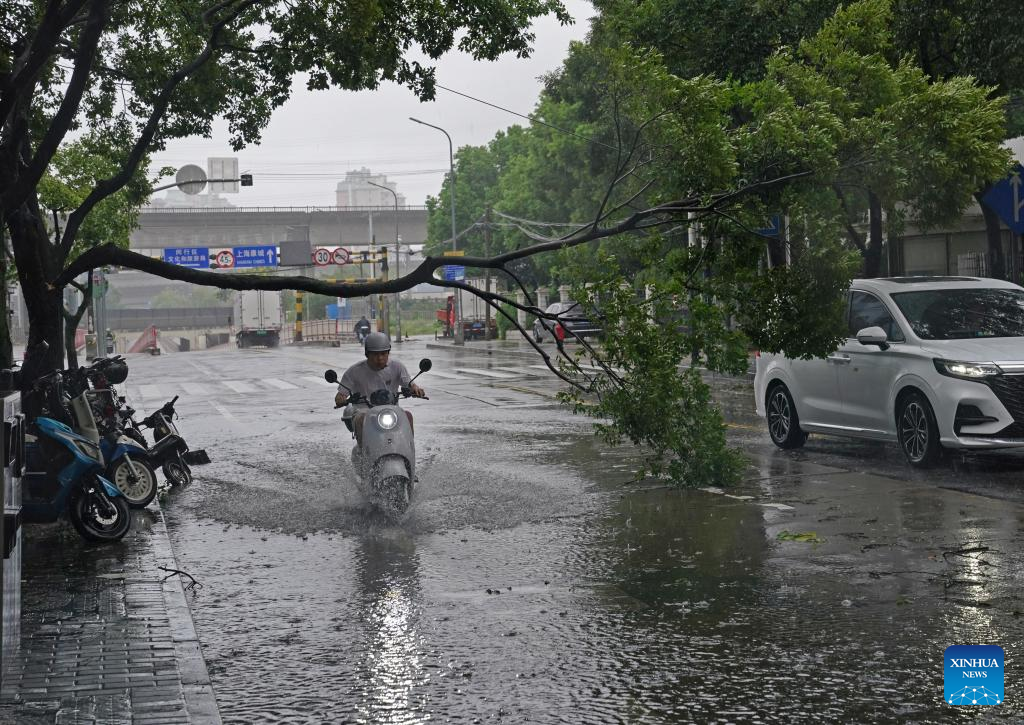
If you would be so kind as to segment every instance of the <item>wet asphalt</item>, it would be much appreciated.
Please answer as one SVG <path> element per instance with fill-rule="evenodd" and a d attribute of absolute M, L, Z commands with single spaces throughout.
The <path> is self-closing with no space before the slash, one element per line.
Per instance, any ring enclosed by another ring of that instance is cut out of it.
<path fill-rule="evenodd" d="M 416 418 L 420 484 L 408 517 L 392 525 L 361 501 L 354 487 L 349 438 L 332 406 L 333 388 L 317 379 L 328 365 L 340 370 L 358 359 L 356 348 L 248 349 L 132 357 L 127 390 L 135 407 L 148 412 L 179 392 L 180 428 L 193 447 L 205 447 L 215 462 L 197 469 L 193 486 L 172 491 L 163 505 L 178 564 L 203 584 L 190 603 L 224 722 L 630 722 L 965 722 L 976 718 L 1018 720 L 1024 715 L 1024 679 L 1014 665 L 1022 643 L 1021 456 L 1013 454 L 957 459 L 928 474 L 908 470 L 893 447 L 814 438 L 799 452 L 776 451 L 752 411 L 745 382 L 718 382 L 715 389 L 730 422 L 730 437 L 751 460 L 743 485 L 732 490 L 676 490 L 653 482 L 631 483 L 634 449 L 606 449 L 591 433 L 589 421 L 571 416 L 551 400 L 558 386 L 523 357 L 487 358 L 406 343 L 395 351 L 411 369 L 428 353 L 437 371 L 419 379 L 432 399 L 408 403 Z M 999 644 L 1006 650 L 1006 704 L 993 708 L 950 707 L 942 699 L 943 650 L 950 644 Z"/>

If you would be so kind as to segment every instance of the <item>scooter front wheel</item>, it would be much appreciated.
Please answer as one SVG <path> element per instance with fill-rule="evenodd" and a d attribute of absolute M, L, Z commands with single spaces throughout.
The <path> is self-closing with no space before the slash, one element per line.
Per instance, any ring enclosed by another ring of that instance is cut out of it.
<path fill-rule="evenodd" d="M 174 486 L 187 486 L 193 481 L 191 471 L 187 464 L 179 457 L 165 462 L 162 467 L 163 472 L 169 483 Z"/>
<path fill-rule="evenodd" d="M 108 470 L 108 478 L 118 489 L 123 495 L 128 505 L 133 508 L 142 508 L 148 505 L 156 495 L 157 491 L 156 475 L 152 467 L 144 461 L 139 459 L 130 460 L 125 456 L 112 464 Z"/>
<path fill-rule="evenodd" d="M 129 530 L 131 525 L 131 515 L 124 497 L 112 497 L 106 494 L 98 481 L 76 492 L 69 504 L 69 516 L 74 527 L 85 540 L 96 542 L 113 543 L 121 540 Z"/>

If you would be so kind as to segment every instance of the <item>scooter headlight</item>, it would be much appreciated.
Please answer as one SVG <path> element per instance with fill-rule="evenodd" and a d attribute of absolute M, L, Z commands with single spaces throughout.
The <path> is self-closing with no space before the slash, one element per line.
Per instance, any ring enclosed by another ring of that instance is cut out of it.
<path fill-rule="evenodd" d="M 83 441 L 75 440 L 74 445 L 85 455 L 91 459 L 101 461 L 102 459 L 99 448 L 93 444 Z"/>
<path fill-rule="evenodd" d="M 377 418 L 378 425 L 384 430 L 391 430 L 398 424 L 398 416 L 393 411 L 386 411 L 379 414 Z"/>

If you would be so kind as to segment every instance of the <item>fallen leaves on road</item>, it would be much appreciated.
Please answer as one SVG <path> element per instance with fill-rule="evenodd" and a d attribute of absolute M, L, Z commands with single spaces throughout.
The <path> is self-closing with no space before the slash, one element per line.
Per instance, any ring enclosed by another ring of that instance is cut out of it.
<path fill-rule="evenodd" d="M 776 537 L 778 541 L 791 541 L 816 544 L 823 543 L 824 539 L 820 538 L 815 532 L 807 532 L 793 533 L 783 529 Z"/>

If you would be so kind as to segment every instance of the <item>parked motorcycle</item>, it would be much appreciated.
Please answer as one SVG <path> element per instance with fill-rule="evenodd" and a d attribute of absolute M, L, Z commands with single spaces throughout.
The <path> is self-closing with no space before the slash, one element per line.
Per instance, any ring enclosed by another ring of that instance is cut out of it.
<path fill-rule="evenodd" d="M 127 363 L 120 356 L 113 358 L 98 358 L 90 367 L 62 372 L 70 399 L 70 408 L 75 428 L 99 446 L 106 465 L 106 476 L 118 488 L 131 508 L 143 508 L 151 502 L 158 492 L 154 463 L 147 448 L 126 436 L 117 424 L 117 396 L 111 384 L 124 382 L 128 374 Z"/>
<path fill-rule="evenodd" d="M 117 542 L 130 530 L 131 518 L 127 502 L 117 487 L 103 476 L 104 459 L 97 442 L 48 415 L 52 410 L 57 416 L 65 413 L 60 370 L 36 379 L 32 392 L 38 396 L 42 414 L 31 420 L 25 441 L 26 463 L 23 475 L 23 518 L 28 523 L 53 522 L 66 511 L 77 532 L 86 540 L 101 542 Z M 80 402 L 90 414 L 87 403 Z"/>
<path fill-rule="evenodd" d="M 176 414 L 174 405 L 180 396 L 176 396 L 156 411 L 134 426 L 140 435 L 143 428 L 152 428 L 154 443 L 150 450 L 151 457 L 159 462 L 168 481 L 173 485 L 189 485 L 193 479 L 191 465 L 209 464 L 211 460 L 204 449 L 190 450 L 174 421 Z"/>
<path fill-rule="evenodd" d="M 413 429 L 405 412 L 398 404 L 401 398 L 413 397 L 408 388 L 395 395 L 385 388 L 371 394 L 368 399 L 358 393 L 350 391 L 349 401 L 343 413 L 343 421 L 355 439 L 353 420 L 359 405 L 368 407 L 362 423 L 362 440 L 352 452 L 357 476 L 357 486 L 368 501 L 393 518 L 400 518 L 409 509 L 416 481 L 415 464 L 415 450 Z M 413 379 L 432 368 L 431 360 L 425 358 L 419 362 L 419 372 Z M 325 380 L 334 384 L 340 383 L 336 371 L 330 369 L 324 372 Z"/>

